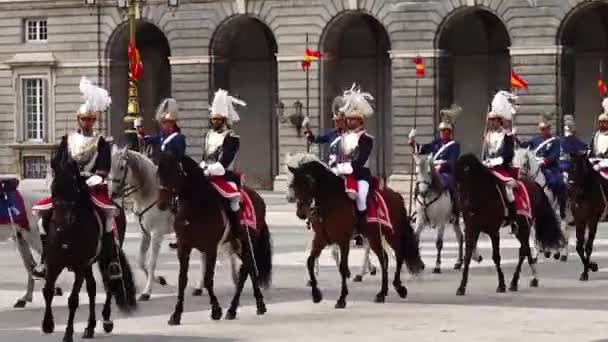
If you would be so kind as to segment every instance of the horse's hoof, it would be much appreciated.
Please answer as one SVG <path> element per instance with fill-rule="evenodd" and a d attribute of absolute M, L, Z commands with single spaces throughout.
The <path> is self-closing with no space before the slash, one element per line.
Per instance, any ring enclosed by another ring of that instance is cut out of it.
<path fill-rule="evenodd" d="M 598 272 L 599 268 L 597 263 L 593 262 L 592 261 L 589 265 L 590 270 L 593 272 Z"/>
<path fill-rule="evenodd" d="M 370 271 L 370 275 L 375 276 L 377 273 L 377 269 L 376 267 L 372 267 Z"/>
<path fill-rule="evenodd" d="M 441 273 L 441 269 L 440 267 L 436 267 L 434 268 L 432 273 L 435 274 L 439 274 Z"/>
<path fill-rule="evenodd" d="M 222 316 L 222 308 L 218 306 L 212 308 L 211 316 L 212 320 L 220 320 Z"/>
<path fill-rule="evenodd" d="M 50 334 L 54 332 L 55 326 L 53 319 L 48 319 L 50 320 L 44 320 L 42 324 L 42 329 L 43 333 L 48 334 Z"/>
<path fill-rule="evenodd" d="M 13 307 L 16 308 L 24 308 L 26 305 L 26 301 L 22 299 L 19 299 L 14 305 Z"/>
<path fill-rule="evenodd" d="M 375 303 L 384 303 L 385 301 L 385 296 L 381 294 L 380 294 L 376 295 L 376 296 L 374 300 Z"/>
<path fill-rule="evenodd" d="M 313 288 L 312 293 L 312 298 L 314 303 L 318 303 L 322 301 L 322 295 L 321 291 L 317 288 Z"/>
<path fill-rule="evenodd" d="M 509 290 L 511 292 L 517 292 L 518 290 L 518 285 L 514 283 L 510 285 Z"/>
<path fill-rule="evenodd" d="M 539 287 L 539 282 L 537 278 L 535 278 L 530 281 L 530 287 L 535 288 Z"/>
<path fill-rule="evenodd" d="M 404 286 L 398 286 L 400 287 L 396 287 L 396 292 L 398 293 L 399 297 L 403 299 L 407 297 L 408 292 L 406 287 Z"/>
<path fill-rule="evenodd" d="M 181 324 L 181 315 L 174 313 L 170 318 L 168 322 L 169 325 L 172 326 L 176 326 Z"/>
<path fill-rule="evenodd" d="M 104 321 L 103 324 L 103 328 L 104 332 L 109 334 L 110 333 L 112 332 L 114 328 L 114 324 L 113 321 Z"/>
<path fill-rule="evenodd" d="M 54 296 L 57 297 L 61 297 L 63 296 L 63 292 L 61 288 L 60 287 L 56 287 L 55 290 Z"/>
<path fill-rule="evenodd" d="M 566 255 L 562 255 L 560 259 L 561 262 L 567 262 L 568 258 L 569 257 L 565 254 Z"/>
<path fill-rule="evenodd" d="M 142 293 L 138 299 L 140 301 L 145 302 L 150 301 L 150 294 L 146 293 Z"/>
<path fill-rule="evenodd" d="M 361 275 L 356 275 L 353 280 L 355 282 L 362 282 L 363 278 L 363 276 Z"/>
<path fill-rule="evenodd" d="M 166 280 L 163 276 L 159 276 L 158 278 L 158 282 L 161 286 L 165 286 L 167 285 L 167 281 Z"/>
<path fill-rule="evenodd" d="M 462 267 L 462 262 L 457 262 L 454 266 L 454 270 L 460 270 Z"/>
<path fill-rule="evenodd" d="M 505 293 L 506 291 L 506 289 L 504 285 L 499 285 L 496 290 L 497 293 Z"/>
<path fill-rule="evenodd" d="M 483 257 L 482 255 L 478 255 L 478 257 L 474 260 L 478 263 L 481 263 L 483 261 Z"/>
<path fill-rule="evenodd" d="M 237 315 L 236 311 L 229 310 L 226 312 L 225 319 L 226 320 L 235 320 Z"/>
<path fill-rule="evenodd" d="M 263 303 L 261 303 L 257 305 L 257 309 L 256 314 L 260 316 L 265 314 L 267 311 L 266 305 Z"/>
<path fill-rule="evenodd" d="M 459 296 L 464 296 L 466 291 L 467 290 L 463 287 L 459 287 L 457 290 L 456 295 Z"/>
<path fill-rule="evenodd" d="M 65 337 L 64 335 L 63 342 L 73 342 L 73 336 L 66 335 Z"/>
<path fill-rule="evenodd" d="M 344 309 L 346 307 L 346 303 L 345 300 L 338 300 L 334 307 L 336 308 L 334 309 Z"/>
<path fill-rule="evenodd" d="M 551 256 L 551 252 L 544 252 L 545 259 L 546 258 L 550 258 Z"/>
<path fill-rule="evenodd" d="M 94 329 L 95 328 L 91 329 L 87 327 L 84 332 L 82 338 L 85 339 L 90 339 L 94 338 Z"/>
<path fill-rule="evenodd" d="M 588 273 L 582 273 L 579 279 L 581 281 L 587 281 L 589 280 L 589 276 Z"/>
<path fill-rule="evenodd" d="M 555 260 L 560 260 L 561 255 L 560 254 L 559 252 L 558 252 L 554 254 L 553 257 Z"/>
<path fill-rule="evenodd" d="M 202 296 L 203 292 L 203 290 L 201 289 L 194 289 L 192 293 L 193 296 Z"/>

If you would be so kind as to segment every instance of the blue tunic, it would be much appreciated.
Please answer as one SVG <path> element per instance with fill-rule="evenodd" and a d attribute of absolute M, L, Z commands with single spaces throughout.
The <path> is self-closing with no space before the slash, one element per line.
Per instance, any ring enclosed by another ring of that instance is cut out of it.
<path fill-rule="evenodd" d="M 145 142 L 147 143 L 161 146 L 161 150 L 168 151 L 168 150 L 172 151 L 180 158 L 185 155 L 186 147 L 186 139 L 184 135 L 179 133 L 170 140 L 165 144 L 165 140 L 171 135 L 169 134 L 164 134 L 154 136 L 148 136 L 144 137 Z M 164 143 L 164 150 L 162 147 Z"/>
<path fill-rule="evenodd" d="M 527 147 L 533 149 L 535 154 L 538 158 L 542 158 L 541 169 L 545 177 L 550 188 L 555 191 L 560 191 L 563 185 L 563 181 L 559 166 L 560 152 L 561 151 L 559 138 L 553 137 L 546 139 L 541 136 L 536 136 L 530 140 L 521 144 L 523 147 Z"/>
<path fill-rule="evenodd" d="M 437 139 L 432 142 L 427 144 L 417 145 L 421 154 L 431 154 L 436 163 L 440 164 L 438 171 L 442 177 L 444 184 L 447 189 L 453 190 L 454 184 L 453 168 L 454 164 L 460 155 L 460 147 L 459 143 L 455 142 L 443 149 L 441 148 L 445 145 L 453 141 L 453 140 L 442 142 L 441 139 Z"/>
<path fill-rule="evenodd" d="M 561 147 L 560 162 L 560 168 L 562 172 L 567 172 L 569 166 L 570 156 L 577 154 L 581 155 L 587 153 L 589 146 L 584 142 L 574 135 L 567 136 L 561 137 L 560 142 Z"/>
<path fill-rule="evenodd" d="M 340 152 L 340 142 L 343 135 L 337 129 L 333 129 L 320 136 L 309 135 L 309 142 L 317 144 L 329 144 L 329 158 L 328 165 L 331 167 L 335 167 L 339 163 L 340 163 L 342 158 L 339 158 Z"/>

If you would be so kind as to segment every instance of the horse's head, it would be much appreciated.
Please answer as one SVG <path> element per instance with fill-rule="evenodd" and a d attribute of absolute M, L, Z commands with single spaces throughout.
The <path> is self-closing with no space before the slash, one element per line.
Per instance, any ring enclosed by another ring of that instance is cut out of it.
<path fill-rule="evenodd" d="M 293 185 L 294 181 L 294 170 L 300 169 L 303 165 L 310 162 L 315 161 L 320 163 L 320 161 L 316 155 L 309 153 L 298 153 L 294 154 L 289 154 L 286 156 L 287 178 L 287 187 L 286 198 L 289 203 L 293 203 L 297 200 Z"/>
<path fill-rule="evenodd" d="M 129 151 L 127 147 L 119 148 L 114 146 L 112 153 L 111 168 L 109 180 L 110 182 L 109 186 L 112 199 L 113 198 L 119 198 L 127 194 L 129 185 L 134 183 L 133 177 L 129 167 Z"/>
<path fill-rule="evenodd" d="M 183 172 L 180 159 L 171 151 L 165 151 L 159 154 L 159 161 L 157 173 L 159 177 L 160 186 L 157 206 L 160 210 L 165 210 L 168 208 L 175 193 L 179 192 L 181 187 Z"/>
<path fill-rule="evenodd" d="M 542 175 L 540 171 L 540 166 L 538 162 L 534 153 L 527 148 L 519 148 L 514 150 L 513 167 L 518 169 L 518 173 L 519 177 L 524 178 L 531 180 L 536 181 L 538 177 Z"/>
<path fill-rule="evenodd" d="M 90 202 L 88 188 L 83 178 L 81 177 L 79 168 L 76 162 L 72 158 L 67 158 L 60 161 L 53 161 L 52 168 L 54 172 L 54 177 L 51 186 L 51 193 L 53 201 L 54 215 L 54 220 L 58 225 L 71 224 L 78 208 L 88 201 Z"/>
<path fill-rule="evenodd" d="M 416 185 L 417 187 L 417 193 L 418 193 L 424 196 L 429 190 L 433 182 L 433 174 L 434 168 L 432 156 L 428 155 L 416 155 L 415 157 L 417 181 Z"/>
<path fill-rule="evenodd" d="M 316 181 L 312 175 L 308 171 L 305 164 L 296 168 L 289 166 L 287 167 L 291 174 L 291 181 L 288 186 L 288 199 L 291 202 L 297 202 L 299 207 L 300 203 L 308 207 L 312 203 L 316 190 Z"/>
<path fill-rule="evenodd" d="M 487 169 L 474 154 L 468 153 L 463 155 L 456 161 L 454 169 L 454 175 L 456 183 L 460 190 L 462 188 L 471 188 L 471 187 L 479 184 L 485 180 L 490 173 Z"/>

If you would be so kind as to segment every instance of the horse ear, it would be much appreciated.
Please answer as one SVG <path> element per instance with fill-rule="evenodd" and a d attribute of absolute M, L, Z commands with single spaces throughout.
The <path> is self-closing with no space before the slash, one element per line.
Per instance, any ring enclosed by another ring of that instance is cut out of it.
<path fill-rule="evenodd" d="M 295 174 L 296 169 L 290 166 L 287 166 L 288 170 L 293 174 Z"/>

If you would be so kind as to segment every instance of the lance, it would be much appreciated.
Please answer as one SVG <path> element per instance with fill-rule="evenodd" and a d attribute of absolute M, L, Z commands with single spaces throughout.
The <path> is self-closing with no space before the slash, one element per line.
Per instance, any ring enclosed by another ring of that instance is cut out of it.
<path fill-rule="evenodd" d="M 306 116 L 304 122 L 304 124 L 305 130 L 310 131 L 309 125 L 310 117 L 310 67 L 309 65 L 306 69 Z M 306 152 L 310 154 L 310 142 L 308 138 L 306 138 Z M 305 41 L 306 43 L 306 48 L 308 51 L 309 45 L 309 35 L 307 31 L 305 38 L 306 37 Z"/>
<path fill-rule="evenodd" d="M 421 57 L 417 56 L 414 60 L 414 64 L 416 65 L 415 94 L 414 103 L 414 124 L 413 122 L 414 129 L 416 129 L 417 123 L 417 105 L 418 99 L 419 81 L 420 77 L 424 77 L 424 65 Z M 415 159 L 415 155 L 418 153 L 416 144 L 414 144 L 413 149 L 411 162 L 409 192 L 409 206 L 408 211 L 411 215 L 412 211 L 412 207 L 414 191 L 413 186 L 414 181 Z"/>

